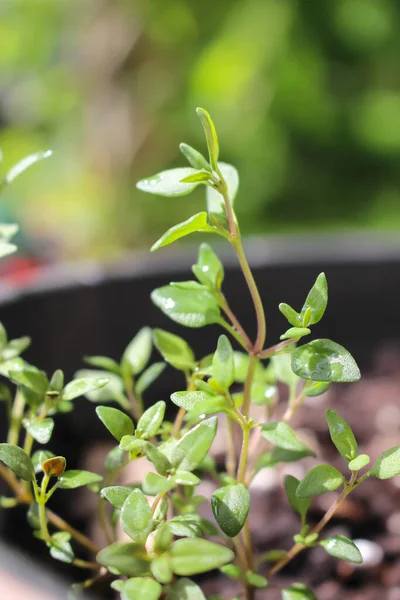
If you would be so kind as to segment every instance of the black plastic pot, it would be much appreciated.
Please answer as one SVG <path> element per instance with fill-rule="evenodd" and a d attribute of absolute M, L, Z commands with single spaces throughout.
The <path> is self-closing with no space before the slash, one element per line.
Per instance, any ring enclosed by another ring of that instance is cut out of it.
<path fill-rule="evenodd" d="M 190 245 L 181 253 L 166 251 L 157 255 L 132 255 L 116 264 L 101 266 L 92 263 L 54 267 L 44 271 L 34 284 L 23 290 L 17 291 L 2 286 L 0 290 L 0 318 L 13 338 L 26 334 L 32 337 L 34 343 L 25 356 L 32 363 L 50 373 L 61 367 L 69 378 L 82 364 L 83 355 L 98 354 L 119 358 L 124 348 L 140 327 L 146 325 L 163 327 L 186 338 L 200 357 L 213 350 L 219 330 L 213 326 L 197 330 L 186 329 L 169 321 L 149 300 L 150 291 L 172 280 L 185 280 L 191 278 L 190 267 L 195 261 L 196 249 Z M 329 306 L 323 321 L 314 328 L 314 337 L 328 337 L 344 345 L 355 356 L 362 371 L 368 370 L 375 352 L 383 343 L 400 341 L 400 323 L 397 318 L 400 301 L 400 243 L 397 235 L 384 240 L 378 236 L 352 235 L 323 237 L 254 239 L 247 242 L 247 253 L 264 302 L 268 321 L 268 346 L 276 343 L 287 324 L 278 310 L 278 303 L 284 301 L 299 309 L 307 292 L 321 269 L 326 272 L 329 285 Z M 67 457 L 71 468 L 78 465 L 85 449 L 97 440 L 110 438 L 94 413 L 94 405 L 81 399 L 73 413 L 58 418 L 51 446 L 54 451 Z M 225 248 L 215 246 L 226 267 L 224 289 L 233 309 L 247 331 L 254 332 L 255 322 L 249 294 L 233 254 L 227 254 Z M 25 511 L 18 510 L 2 518 L 2 534 L 5 539 L 31 552 L 41 553 L 44 545 L 32 539 L 25 525 Z M 169 398 L 169 394 L 182 386 L 180 373 L 169 367 L 148 393 L 147 402 Z M 82 527 L 76 520 L 70 496 L 66 493 L 54 496 L 56 510 L 75 526 Z"/>

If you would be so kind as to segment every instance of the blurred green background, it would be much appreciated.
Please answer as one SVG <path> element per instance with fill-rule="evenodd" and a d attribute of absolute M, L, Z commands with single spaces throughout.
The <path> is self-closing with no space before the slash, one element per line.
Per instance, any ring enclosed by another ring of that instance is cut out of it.
<path fill-rule="evenodd" d="M 373 228 L 397 228 L 400 224 L 400 1 L 392 0 L 0 0 L 0 145 L 4 153 L 3 170 L 28 153 L 53 148 L 55 156 L 33 167 L 3 194 L 0 217 L 20 222 L 25 233 L 48 244 L 56 258 L 113 257 L 127 249 L 148 247 L 166 229 L 204 207 L 203 188 L 191 196 L 172 200 L 145 195 L 135 189 L 135 181 L 165 168 L 186 164 L 177 147 L 182 140 L 204 151 L 202 130 L 194 109 L 200 105 L 210 110 L 220 135 L 221 159 L 237 166 L 242 180 L 236 206 L 245 234 Z"/>

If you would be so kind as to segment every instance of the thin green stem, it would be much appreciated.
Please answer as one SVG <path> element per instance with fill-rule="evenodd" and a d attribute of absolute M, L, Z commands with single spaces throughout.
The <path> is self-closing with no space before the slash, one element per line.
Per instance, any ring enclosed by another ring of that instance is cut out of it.
<path fill-rule="evenodd" d="M 236 239 L 239 235 L 238 227 L 230 199 L 228 193 L 227 185 L 220 172 L 219 173 L 222 185 L 217 189 L 223 198 L 225 206 L 228 223 L 231 236 Z"/>
<path fill-rule="evenodd" d="M 248 369 L 244 386 L 244 394 L 242 411 L 246 418 L 249 414 L 251 401 L 251 392 L 253 380 L 254 375 L 258 359 L 256 355 L 250 355 Z"/>
<path fill-rule="evenodd" d="M 357 477 L 357 472 L 353 472 L 349 483 L 345 485 L 341 493 L 318 523 L 308 534 L 309 535 L 320 532 L 331 519 L 342 502 L 351 492 L 355 488 Z M 277 573 L 291 561 L 296 556 L 308 546 L 303 545 L 305 544 L 297 543 L 287 552 L 287 554 L 270 569 L 266 575 L 268 580 Z"/>
<path fill-rule="evenodd" d="M 41 486 L 38 499 L 39 509 L 39 514 L 41 533 L 43 538 L 46 543 L 50 542 L 51 537 L 48 530 L 46 512 L 46 492 L 50 477 L 48 475 L 44 475 Z"/>
<path fill-rule="evenodd" d="M 269 348 L 263 350 L 259 352 L 258 357 L 261 359 L 265 359 L 269 358 L 275 354 L 286 348 L 288 346 L 298 341 L 299 338 L 292 338 L 285 340 Z"/>
<path fill-rule="evenodd" d="M 17 390 L 11 412 L 10 427 L 8 432 L 7 443 L 15 445 L 18 445 L 20 431 L 23 414 L 25 406 L 25 400 L 23 396 L 19 390 Z"/>
<path fill-rule="evenodd" d="M 245 428 L 243 428 L 243 438 L 241 451 L 238 470 L 237 481 L 242 484 L 245 480 L 245 478 L 248 456 L 248 452 L 250 436 L 250 427 L 248 426 Z"/>
<path fill-rule="evenodd" d="M 236 456 L 235 445 L 234 426 L 234 422 L 232 418 L 228 415 L 226 415 L 227 431 L 227 442 L 226 465 L 226 471 L 231 477 L 235 477 L 236 469 Z"/>
<path fill-rule="evenodd" d="M 220 305 L 223 311 L 224 311 L 234 327 L 234 331 L 239 335 L 241 339 L 241 343 L 249 351 L 252 347 L 252 343 L 242 326 L 230 307 L 223 293 L 221 291 L 220 296 Z"/>
<path fill-rule="evenodd" d="M 252 351 L 255 355 L 261 352 L 266 338 L 266 322 L 264 310 L 261 297 L 256 283 L 245 254 L 240 236 L 231 240 L 236 253 L 250 292 L 253 302 L 256 314 L 257 322 L 257 337 Z"/>
<path fill-rule="evenodd" d="M 222 317 L 221 317 L 219 321 L 219 324 L 226 329 L 239 344 L 244 350 L 248 351 L 248 347 L 245 341 L 241 336 L 239 332 L 232 326 Z"/>

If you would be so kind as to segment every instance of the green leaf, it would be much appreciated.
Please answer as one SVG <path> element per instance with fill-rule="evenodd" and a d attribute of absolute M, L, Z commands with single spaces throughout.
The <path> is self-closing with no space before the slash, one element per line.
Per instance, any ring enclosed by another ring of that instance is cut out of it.
<path fill-rule="evenodd" d="M 30 367 L 23 370 L 11 371 L 9 374 L 12 379 L 16 382 L 28 388 L 33 391 L 39 395 L 44 395 L 48 388 L 49 382 L 46 376 L 34 367 Z"/>
<path fill-rule="evenodd" d="M 318 600 L 314 594 L 308 587 L 303 584 L 299 583 L 295 583 L 290 587 L 282 590 L 282 600 Z"/>
<path fill-rule="evenodd" d="M 176 581 L 173 585 L 169 587 L 168 595 L 167 596 L 167 600 L 207 600 L 203 593 L 200 587 L 188 578 L 181 578 Z"/>
<path fill-rule="evenodd" d="M 292 354 L 292 369 L 300 378 L 323 382 L 353 382 L 360 380 L 360 371 L 355 361 L 349 352 L 342 346 L 328 339 L 315 340 L 296 349 Z"/>
<path fill-rule="evenodd" d="M 208 453 L 214 440 L 216 434 L 218 421 L 216 417 L 212 417 L 203 421 L 186 433 L 178 442 L 173 449 L 172 454 L 171 461 L 173 465 L 181 470 L 192 471 L 202 462 Z"/>
<path fill-rule="evenodd" d="M 169 561 L 167 556 L 160 555 L 154 558 L 152 562 L 150 567 L 152 573 L 156 580 L 163 584 L 171 583 L 173 575 L 171 570 L 169 566 Z M 171 540 L 173 536 L 169 532 L 167 528 L 165 528 L 170 536 Z"/>
<path fill-rule="evenodd" d="M 129 416 L 117 409 L 104 406 L 100 406 L 96 408 L 96 414 L 108 430 L 119 442 L 124 435 L 133 435 L 134 431 L 134 425 Z"/>
<path fill-rule="evenodd" d="M 206 398 L 198 402 L 188 413 L 185 417 L 187 421 L 196 421 L 204 415 L 215 414 L 221 412 L 229 412 L 230 407 L 228 402 L 225 397 L 220 395 L 214 396 L 207 394 Z"/>
<path fill-rule="evenodd" d="M 326 412 L 326 417 L 332 441 L 340 454 L 345 460 L 350 461 L 357 457 L 358 445 L 352 430 L 348 424 L 339 414 L 332 410 L 328 409 Z"/>
<path fill-rule="evenodd" d="M 35 440 L 41 444 L 46 444 L 51 438 L 52 433 L 54 428 L 54 422 L 52 418 L 45 418 L 45 419 L 31 423 L 26 425 L 26 428 L 29 433 Z"/>
<path fill-rule="evenodd" d="M 163 171 L 157 174 L 139 181 L 136 185 L 137 188 L 142 191 L 158 195 L 169 197 L 176 197 L 188 195 L 190 193 L 199 185 L 199 182 L 187 183 L 182 183 L 181 180 L 186 177 L 196 172 L 196 169 L 188 167 L 178 168 Z"/>
<path fill-rule="evenodd" d="M 164 477 L 152 472 L 148 472 L 145 476 L 142 487 L 143 491 L 146 495 L 156 496 L 159 492 L 166 492 L 176 487 L 176 483 Z"/>
<path fill-rule="evenodd" d="M 126 362 L 131 366 L 133 375 L 136 375 L 142 371 L 149 361 L 152 349 L 152 330 L 148 327 L 143 327 L 137 334 L 128 345 L 123 354 L 122 360 Z"/>
<path fill-rule="evenodd" d="M 8 172 L 4 180 L 4 184 L 8 184 L 15 180 L 22 173 L 31 166 L 36 163 L 51 156 L 53 151 L 48 150 L 44 152 L 39 152 L 31 154 L 25 157 L 12 167 Z"/>
<path fill-rule="evenodd" d="M 181 143 L 179 147 L 182 153 L 194 169 L 199 169 L 199 170 L 203 169 L 207 171 L 212 172 L 211 168 L 204 156 L 199 152 L 189 145 L 185 143 Z"/>
<path fill-rule="evenodd" d="M 335 468 L 330 465 L 322 464 L 311 469 L 305 476 L 300 483 L 295 494 L 300 498 L 304 498 L 318 495 L 326 493 L 330 491 L 334 491 L 344 483 L 344 479 L 341 473 Z"/>
<path fill-rule="evenodd" d="M 172 571 L 177 575 L 184 576 L 199 574 L 210 570 L 219 568 L 233 560 L 234 556 L 233 552 L 227 548 L 204 539 L 186 538 L 188 539 L 181 539 L 173 543 L 170 550 L 170 554 L 171 558 L 170 563 Z"/>
<path fill-rule="evenodd" d="M 24 370 L 25 368 L 29 366 L 22 358 L 18 357 L 17 358 L 11 359 L 4 362 L 0 362 L 0 374 L 7 378 L 11 378 L 11 372 L 15 372 Z"/>
<path fill-rule="evenodd" d="M 330 555 L 336 558 L 354 563 L 361 564 L 363 561 L 361 553 L 353 541 L 341 535 L 337 535 L 322 541 L 319 543 L 326 551 Z"/>
<path fill-rule="evenodd" d="M 192 268 L 193 272 L 201 284 L 202 284 L 212 290 L 220 290 L 223 281 L 224 275 L 223 265 L 211 247 L 208 244 L 204 243 L 200 246 L 197 263 Z"/>
<path fill-rule="evenodd" d="M 196 486 L 200 484 L 200 480 L 197 476 L 190 472 L 181 470 L 177 470 L 171 479 L 174 483 L 178 485 L 189 486 Z"/>
<path fill-rule="evenodd" d="M 24 336 L 25 337 L 18 338 L 10 341 L 6 347 L 2 351 L 2 360 L 8 360 L 17 357 L 29 347 L 31 343 L 31 338 Z"/>
<path fill-rule="evenodd" d="M 348 466 L 351 471 L 358 471 L 363 468 L 367 466 L 370 462 L 370 457 L 365 454 L 361 454 L 355 458 L 351 461 L 349 462 Z"/>
<path fill-rule="evenodd" d="M 127 580 L 124 584 L 122 590 L 122 600 L 138 600 L 142 598 L 146 600 L 158 600 L 162 592 L 162 586 L 152 578 L 137 577 Z"/>
<path fill-rule="evenodd" d="M 304 336 L 311 334 L 311 330 L 307 328 L 306 328 L 293 327 L 288 329 L 285 333 L 280 336 L 280 340 L 284 340 L 292 338 L 300 338 Z"/>
<path fill-rule="evenodd" d="M 278 355 L 272 356 L 271 361 L 272 368 L 275 375 L 277 381 L 284 383 L 290 387 L 293 387 L 297 385 L 299 381 L 299 379 L 293 370 L 292 364 L 292 360 L 290 354 L 283 353 Z"/>
<path fill-rule="evenodd" d="M 251 585 L 259 589 L 261 589 L 267 587 L 268 583 L 267 579 L 264 577 L 249 570 L 246 574 L 246 581 Z"/>
<path fill-rule="evenodd" d="M 18 233 L 20 227 L 16 224 L 12 224 L 6 223 L 8 224 L 0 224 L 0 240 L 3 242 L 7 242 Z"/>
<path fill-rule="evenodd" d="M 234 361 L 235 381 L 239 383 L 244 383 L 246 379 L 249 365 L 249 355 L 242 352 L 234 351 Z M 264 375 L 264 369 L 259 361 L 256 366 L 255 371 L 254 380 L 262 380 Z"/>
<path fill-rule="evenodd" d="M 289 425 L 282 421 L 278 421 L 274 422 L 270 422 L 262 426 L 262 434 L 268 441 L 277 446 L 284 449 L 297 452 L 301 452 L 307 448 L 297 437 L 294 431 Z"/>
<path fill-rule="evenodd" d="M 382 454 L 377 460 L 369 471 L 369 475 L 373 475 L 379 479 L 387 479 L 391 478 L 400 474 L 400 446 L 396 446 L 392 448 L 382 453 Z"/>
<path fill-rule="evenodd" d="M 228 390 L 234 381 L 235 380 L 234 363 L 234 359 L 232 347 L 226 335 L 221 335 L 218 340 L 217 348 L 213 358 L 212 367 L 213 377 L 220 385 L 223 389 Z"/>
<path fill-rule="evenodd" d="M 198 391 L 184 391 L 174 392 L 171 396 L 171 400 L 175 405 L 188 411 L 192 410 L 198 404 L 213 397 L 209 393 L 197 390 Z"/>
<path fill-rule="evenodd" d="M 303 327 L 307 327 L 310 325 L 318 323 L 321 319 L 326 309 L 328 300 L 328 290 L 327 281 L 324 273 L 320 273 L 317 278 L 307 297 L 301 312 L 302 323 Z M 304 319 L 306 312 L 311 307 L 311 314 L 308 323 L 304 323 Z"/>
<path fill-rule="evenodd" d="M 206 290 L 185 290 L 178 287 L 169 285 L 157 289 L 152 292 L 151 297 L 154 304 L 165 314 L 174 321 L 185 326 L 195 328 L 219 322 L 220 316 L 220 310 L 216 299 L 211 293 Z"/>
<path fill-rule="evenodd" d="M 125 459 L 125 452 L 118 446 L 112 449 L 107 455 L 104 462 L 105 469 L 108 471 L 113 471 L 123 466 Z"/>
<path fill-rule="evenodd" d="M 136 435 L 141 438 L 151 438 L 157 434 L 163 421 L 166 407 L 165 401 L 159 401 L 144 412 L 137 424 Z"/>
<path fill-rule="evenodd" d="M 26 452 L 17 446 L 5 443 L 0 443 L 0 460 L 18 477 L 26 481 L 32 481 L 35 477 L 34 467 L 31 458 L 26 453 Z"/>
<path fill-rule="evenodd" d="M 248 515 L 250 504 L 250 495 L 248 490 L 244 484 L 238 484 L 236 485 L 229 485 L 218 489 L 211 495 L 211 504 L 214 516 L 221 529 L 228 537 L 236 537 L 242 529 L 246 521 Z"/>
<path fill-rule="evenodd" d="M 97 390 L 102 388 L 108 384 L 110 380 L 108 377 L 102 377 L 96 379 L 92 377 L 86 377 L 82 378 L 75 379 L 67 384 L 64 389 L 62 395 L 63 400 L 71 401 L 79 396 L 86 395 L 94 390 Z"/>
<path fill-rule="evenodd" d="M 149 566 L 149 558 L 143 545 L 135 543 L 126 543 L 116 542 L 102 549 L 97 555 L 96 559 L 98 563 L 107 567 L 117 570 L 120 574 L 130 576 L 142 575 L 148 572 Z"/>
<path fill-rule="evenodd" d="M 146 443 L 143 448 L 146 455 L 149 461 L 153 464 L 159 474 L 166 475 L 169 470 L 171 469 L 171 465 L 167 457 L 156 447 L 149 443 Z"/>
<path fill-rule="evenodd" d="M 119 592 L 123 592 L 122 591 L 125 581 L 121 580 L 122 579 L 118 579 L 116 580 L 115 580 L 110 583 L 110 587 L 114 590 Z"/>
<path fill-rule="evenodd" d="M 199 107 L 195 110 L 201 121 L 204 130 L 209 156 L 209 160 L 210 164 L 214 170 L 217 170 L 217 163 L 219 155 L 219 146 L 218 139 L 215 127 L 213 122 L 208 112 L 204 109 Z"/>
<path fill-rule="evenodd" d="M 118 509 L 122 509 L 123 504 L 128 497 L 132 491 L 132 487 L 122 486 L 107 486 L 109 487 L 102 488 L 100 492 L 101 497 L 105 498 L 113 506 Z"/>
<path fill-rule="evenodd" d="M 101 371 L 86 369 L 82 369 L 75 373 L 75 377 L 79 379 L 84 379 L 97 381 L 99 378 L 108 380 L 108 383 L 98 389 L 94 388 L 90 391 L 85 392 L 85 397 L 90 401 L 96 403 L 103 403 L 113 401 L 119 401 L 124 391 L 124 385 L 122 379 L 118 376 L 106 371 Z"/>
<path fill-rule="evenodd" d="M 330 383 L 322 382 L 313 382 L 309 379 L 305 384 L 303 391 L 303 395 L 307 397 L 313 397 L 321 395 L 327 391 L 330 387 Z"/>
<path fill-rule="evenodd" d="M 185 340 L 178 336 L 161 329 L 155 329 L 153 332 L 155 346 L 161 354 L 166 362 L 170 364 L 177 369 L 185 371 L 194 369 L 195 363 L 195 357 L 193 352 Z"/>
<path fill-rule="evenodd" d="M 239 176 L 235 167 L 229 164 L 223 162 L 219 162 L 218 167 L 227 185 L 229 199 L 233 205 L 239 185 Z M 207 208 L 209 213 L 224 213 L 225 211 L 224 201 L 221 195 L 212 187 L 208 186 L 206 191 L 207 201 Z M 214 225 L 213 219 L 209 221 Z"/>
<path fill-rule="evenodd" d="M 64 375 L 62 370 L 58 369 L 53 374 L 49 383 L 48 390 L 53 391 L 60 393 L 61 393 L 64 385 Z"/>
<path fill-rule="evenodd" d="M 146 390 L 160 375 L 164 370 L 166 366 L 164 362 L 158 362 L 153 364 L 149 367 L 142 373 L 138 379 L 135 387 L 135 391 L 137 395 L 141 396 Z"/>
<path fill-rule="evenodd" d="M 84 359 L 86 363 L 90 365 L 103 370 L 108 371 L 117 375 L 120 375 L 120 370 L 121 372 L 120 366 L 116 361 L 110 358 L 103 356 L 85 356 Z"/>
<path fill-rule="evenodd" d="M 102 481 L 103 478 L 99 475 L 88 471 L 82 470 L 66 470 L 63 474 L 59 479 L 59 487 L 65 489 L 73 489 Z"/>
<path fill-rule="evenodd" d="M 121 525 L 124 532 L 135 541 L 140 543 L 145 542 L 149 534 L 153 529 L 152 511 L 151 510 L 147 500 L 142 492 L 138 489 L 134 489 L 125 501 L 121 511 Z"/>
<path fill-rule="evenodd" d="M 296 495 L 296 492 L 299 485 L 299 480 L 293 476 L 289 475 L 286 475 L 284 482 L 285 491 L 292 509 L 298 513 L 301 517 L 302 524 L 304 525 L 307 512 L 309 508 L 311 503 L 311 499 L 307 498 L 301 498 Z"/>
<path fill-rule="evenodd" d="M 70 543 L 69 542 L 71 535 L 67 532 L 57 532 L 52 535 L 50 541 L 50 554 L 53 558 L 62 562 L 68 563 L 72 563 L 75 557 Z"/>
<path fill-rule="evenodd" d="M 277 386 L 255 381 L 252 385 L 251 390 L 251 402 L 259 406 L 273 406 L 274 402 L 277 398 L 278 390 Z"/>
<path fill-rule="evenodd" d="M 279 309 L 281 313 L 285 316 L 289 323 L 294 327 L 300 327 L 301 325 L 301 318 L 299 314 L 289 305 L 285 303 L 280 303 L 279 305 Z"/>

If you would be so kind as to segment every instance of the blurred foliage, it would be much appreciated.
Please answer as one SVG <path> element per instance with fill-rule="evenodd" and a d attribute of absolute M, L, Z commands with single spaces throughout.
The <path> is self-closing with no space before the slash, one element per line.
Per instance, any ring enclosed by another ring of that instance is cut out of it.
<path fill-rule="evenodd" d="M 4 169 L 28 153 L 52 147 L 55 157 L 35 167 L 6 192 L 0 208 L 0 216 L 11 214 L 33 235 L 45 237 L 60 257 L 111 256 L 126 248 L 149 246 L 165 229 L 203 207 L 203 195 L 200 189 L 186 207 L 187 199 L 169 199 L 163 203 L 136 190 L 134 182 L 161 169 L 185 164 L 177 146 L 181 140 L 203 149 L 202 134 L 193 108 L 199 105 L 209 109 L 220 133 L 223 160 L 236 165 L 242 177 L 237 205 L 244 233 L 359 227 L 394 227 L 400 224 L 400 6 L 398 0 L 160 0 L 5 0 L 0 3 L 0 146 L 5 154 Z"/>

